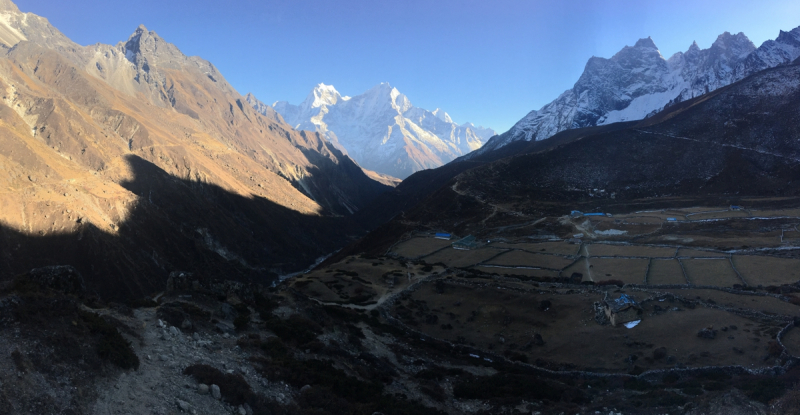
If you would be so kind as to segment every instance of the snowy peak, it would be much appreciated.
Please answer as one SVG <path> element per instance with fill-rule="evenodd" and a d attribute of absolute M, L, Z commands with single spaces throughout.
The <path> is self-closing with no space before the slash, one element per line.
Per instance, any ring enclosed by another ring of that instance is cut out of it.
<path fill-rule="evenodd" d="M 9 0 L 0 0 L 0 12 L 5 11 L 7 11 L 19 13 L 20 11 L 16 4 Z"/>
<path fill-rule="evenodd" d="M 725 50 L 727 56 L 736 56 L 740 58 L 744 58 L 749 54 L 756 49 L 755 45 L 741 32 L 735 35 L 733 35 L 728 32 L 724 32 L 723 34 L 719 35 L 715 42 L 711 46 L 710 50 Z"/>
<path fill-rule="evenodd" d="M 333 86 L 318 84 L 300 105 L 293 105 L 284 101 L 274 103 L 271 109 L 278 112 L 290 125 L 297 129 L 314 131 L 319 133 L 365 168 L 400 178 L 404 178 L 419 170 L 437 167 L 481 147 L 484 142 L 495 134 L 493 130 L 468 124 L 456 125 L 447 113 L 440 109 L 430 111 L 413 106 L 410 100 L 396 88 L 387 83 L 380 83 L 362 94 L 351 97 L 342 97 Z M 256 98 L 248 96 L 247 100 L 258 112 L 265 113 L 265 109 Z"/>
<path fill-rule="evenodd" d="M 438 108 L 431 112 L 434 115 L 441 120 L 448 123 L 453 123 L 453 121 L 449 115 L 445 112 L 439 108 Z"/>
<path fill-rule="evenodd" d="M 787 32 L 782 30 L 779 32 L 779 36 L 777 37 L 776 42 L 786 44 L 798 45 L 798 42 L 800 42 L 800 27 L 798 27 L 789 32 Z"/>
<path fill-rule="evenodd" d="M 320 83 L 315 87 L 303 102 L 301 106 L 305 108 L 317 108 L 329 105 L 334 105 L 343 98 L 338 91 L 331 85 L 325 85 L 324 83 Z"/>
<path fill-rule="evenodd" d="M 647 48 L 651 49 L 658 50 L 658 49 L 655 44 L 651 38 L 652 37 L 646 37 L 648 38 L 643 38 L 638 40 L 634 46 L 634 47 Z"/>

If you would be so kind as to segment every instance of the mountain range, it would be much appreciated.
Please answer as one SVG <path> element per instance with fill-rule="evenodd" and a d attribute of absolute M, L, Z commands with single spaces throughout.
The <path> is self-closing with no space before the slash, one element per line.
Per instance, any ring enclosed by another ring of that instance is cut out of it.
<path fill-rule="evenodd" d="M 266 115 L 275 109 L 294 129 L 316 131 L 365 168 L 402 179 L 420 170 L 438 167 L 481 147 L 495 132 L 489 128 L 477 127 L 470 123 L 456 124 L 447 113 L 440 109 L 429 111 L 412 105 L 408 98 L 388 83 L 382 83 L 362 94 L 352 97 L 342 96 L 332 85 L 318 84 L 300 105 L 292 105 L 285 101 L 276 102 L 271 107 L 259 101 L 251 94 L 246 95 L 248 102 L 258 111 Z"/>
<path fill-rule="evenodd" d="M 765 41 L 758 49 L 743 33 L 733 34 L 726 32 L 720 35 L 709 49 L 700 49 L 694 42 L 686 52 L 679 52 L 665 60 L 650 37 L 641 39 L 632 46 L 627 46 L 609 59 L 597 57 L 590 58 L 581 76 L 574 86 L 540 109 L 532 111 L 514 125 L 509 131 L 490 140 L 478 153 L 490 151 L 518 140 L 542 140 L 564 130 L 610 124 L 615 122 L 639 120 L 654 114 L 669 106 L 715 90 L 765 69 L 790 63 L 800 56 L 800 26 L 789 32 L 781 31 L 777 39 Z"/>
<path fill-rule="evenodd" d="M 240 279 L 257 278 L 263 281 L 303 268 L 364 231 L 348 217 L 388 187 L 369 178 L 360 167 L 317 132 L 296 131 L 273 112 L 257 113 L 210 62 L 187 55 L 142 25 L 129 38 L 114 45 L 96 44 L 83 47 L 71 41 L 43 18 L 20 10 L 8 0 L 0 0 L 0 157 L 2 196 L 0 200 L 0 274 L 13 276 L 37 266 L 69 263 L 77 268 L 96 291 L 111 296 L 138 295 L 158 288 L 172 271 L 215 273 Z"/>

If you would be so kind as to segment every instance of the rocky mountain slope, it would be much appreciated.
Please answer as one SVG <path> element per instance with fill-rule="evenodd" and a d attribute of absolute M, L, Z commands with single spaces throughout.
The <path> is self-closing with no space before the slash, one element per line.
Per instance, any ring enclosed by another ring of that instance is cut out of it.
<path fill-rule="evenodd" d="M 356 97 L 343 97 L 333 86 L 318 84 L 300 105 L 293 105 L 283 101 L 277 102 L 272 106 L 293 128 L 318 132 L 365 168 L 403 179 L 416 171 L 437 167 L 481 147 L 495 132 L 489 128 L 477 127 L 470 123 L 459 125 L 453 122 L 449 115 L 440 109 L 429 111 L 413 106 L 407 97 L 387 83 L 383 83 Z M 253 95 L 247 95 L 247 101 L 258 111 L 265 115 L 270 114 L 270 107 L 257 100 Z"/>
<path fill-rule="evenodd" d="M 41 17 L 21 12 L 12 2 L 0 2 L 0 92 L 0 160 L 2 189 L 0 216 L 1 275 L 5 278 L 40 265 L 71 264 L 79 269 L 96 290 L 117 295 L 146 292 L 160 285 L 169 272 L 178 270 L 228 273 L 232 276 L 262 278 L 301 268 L 345 243 L 360 230 L 346 218 L 388 187 L 369 179 L 359 166 L 317 133 L 295 131 L 276 116 L 258 114 L 225 80 L 214 65 L 200 58 L 185 56 L 179 49 L 140 25 L 127 41 L 112 45 L 77 46 Z"/>
<path fill-rule="evenodd" d="M 684 54 L 680 52 L 667 59 L 663 58 L 651 38 L 641 39 L 632 47 L 627 46 L 609 59 L 593 57 L 587 62 L 584 72 L 572 89 L 566 91 L 555 100 L 538 110 L 532 111 L 516 124 L 506 133 L 491 140 L 480 151 L 485 152 L 519 140 L 542 140 L 564 130 L 642 119 L 678 102 L 696 97 L 737 81 L 764 69 L 790 63 L 800 55 L 800 26 L 789 32 L 781 31 L 777 39 L 765 42 L 757 49 L 742 32 L 735 35 L 725 32 L 707 49 L 700 49 L 694 42 Z"/>

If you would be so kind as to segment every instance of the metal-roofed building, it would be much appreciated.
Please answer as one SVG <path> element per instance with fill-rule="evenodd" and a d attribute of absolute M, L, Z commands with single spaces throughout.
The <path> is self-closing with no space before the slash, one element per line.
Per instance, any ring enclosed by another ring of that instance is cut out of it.
<path fill-rule="evenodd" d="M 465 250 L 475 249 L 478 245 L 476 237 L 472 235 L 469 235 L 453 243 L 452 246 L 454 249 Z"/>

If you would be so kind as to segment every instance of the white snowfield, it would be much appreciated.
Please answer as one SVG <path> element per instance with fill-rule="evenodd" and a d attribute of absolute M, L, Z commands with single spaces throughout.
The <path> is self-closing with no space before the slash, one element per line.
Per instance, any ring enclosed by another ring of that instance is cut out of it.
<path fill-rule="evenodd" d="M 742 32 L 735 35 L 726 32 L 719 36 L 709 49 L 700 49 L 694 42 L 686 52 L 679 52 L 668 59 L 664 58 L 650 38 L 641 39 L 632 47 L 627 46 L 609 59 L 593 57 L 587 62 L 584 72 L 573 88 L 564 92 L 555 100 L 538 110 L 531 111 L 505 134 L 496 137 L 485 144 L 476 154 L 495 149 L 519 140 L 543 140 L 563 130 L 643 119 L 662 110 L 668 105 L 690 99 L 730 84 L 765 69 L 790 63 L 800 57 L 800 26 L 789 32 L 781 31 L 777 39 L 765 41 L 758 49 Z"/>
<path fill-rule="evenodd" d="M 362 167 L 403 179 L 416 171 L 437 167 L 481 147 L 495 132 L 490 128 L 477 127 L 470 123 L 456 124 L 447 113 L 440 109 L 430 111 L 413 106 L 407 97 L 387 83 L 382 83 L 362 94 L 352 97 L 342 96 L 332 85 L 318 84 L 300 105 L 293 105 L 281 100 L 271 105 L 294 129 L 316 131 L 323 135 L 338 148 L 350 156 Z M 265 106 L 249 94 L 248 101 L 256 110 L 263 111 Z"/>

